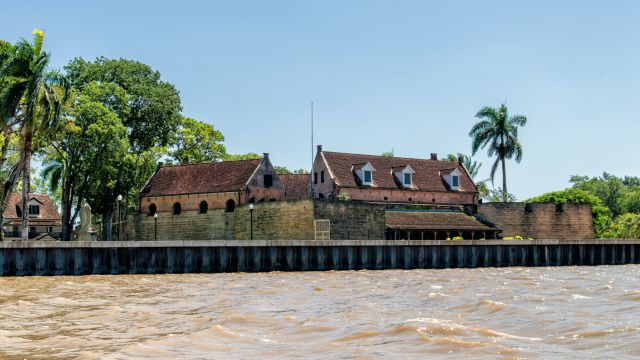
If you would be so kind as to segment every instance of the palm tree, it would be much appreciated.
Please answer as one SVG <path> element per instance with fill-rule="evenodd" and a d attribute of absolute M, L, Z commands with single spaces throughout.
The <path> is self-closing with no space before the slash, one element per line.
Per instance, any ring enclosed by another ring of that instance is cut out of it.
<path fill-rule="evenodd" d="M 448 154 L 446 158 L 447 161 L 452 161 L 459 162 L 461 161 L 463 165 L 468 172 L 471 177 L 474 181 L 483 163 L 479 163 L 471 158 L 470 156 L 459 153 L 456 154 Z"/>
<path fill-rule="evenodd" d="M 496 160 L 491 169 L 490 178 L 493 184 L 496 170 L 500 162 L 502 165 L 503 184 L 502 189 L 502 198 L 503 202 L 508 202 L 508 196 L 506 174 L 506 167 L 505 163 L 507 159 L 515 158 L 516 162 L 520 163 L 523 153 L 522 146 L 518 138 L 518 127 L 524 126 L 527 121 L 526 117 L 522 115 L 517 115 L 509 116 L 506 105 L 502 104 L 498 109 L 491 107 L 484 107 L 476 114 L 476 118 L 481 119 L 472 128 L 469 134 L 472 139 L 472 153 L 474 156 L 480 148 L 484 149 L 488 145 L 487 153 L 489 157 L 496 155 Z"/>
<path fill-rule="evenodd" d="M 0 69 L 0 78 L 4 79 L 3 88 L 0 94 L 0 106 L 6 111 L 13 111 L 14 115 L 19 121 L 21 132 L 21 155 L 18 166 L 18 173 L 22 173 L 22 240 L 28 240 L 28 221 L 29 215 L 28 208 L 30 181 L 30 171 L 33 139 L 34 133 L 38 130 L 46 131 L 53 128 L 59 120 L 61 106 L 67 98 L 69 86 L 65 77 L 57 71 L 52 71 L 48 69 L 50 55 L 42 50 L 44 35 L 43 31 L 37 29 L 33 31 L 34 37 L 33 44 L 23 39 L 18 42 Z"/>

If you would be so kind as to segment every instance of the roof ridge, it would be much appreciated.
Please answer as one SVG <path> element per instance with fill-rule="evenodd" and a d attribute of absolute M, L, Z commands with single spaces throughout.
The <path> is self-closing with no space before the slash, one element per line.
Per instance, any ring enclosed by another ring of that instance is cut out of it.
<path fill-rule="evenodd" d="M 258 158 L 254 159 L 245 159 L 221 161 L 205 162 L 186 164 L 166 164 L 161 167 L 163 168 L 174 167 L 189 166 L 208 165 L 212 164 L 231 163 L 239 162 L 252 161 L 260 161 L 263 159 L 261 158 Z"/>
<path fill-rule="evenodd" d="M 380 155 L 365 154 L 355 153 L 342 152 L 328 151 L 323 150 L 322 152 L 336 154 L 352 155 L 361 156 L 367 156 L 379 158 L 405 159 L 406 160 L 418 160 L 431 161 L 446 162 L 457 163 L 457 161 L 449 160 L 442 160 L 438 159 L 434 160 L 429 158 L 405 157 L 391 156 L 391 157 Z"/>

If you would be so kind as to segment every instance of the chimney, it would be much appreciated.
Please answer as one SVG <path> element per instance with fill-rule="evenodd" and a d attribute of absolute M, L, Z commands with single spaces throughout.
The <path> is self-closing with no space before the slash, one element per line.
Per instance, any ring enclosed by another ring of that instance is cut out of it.
<path fill-rule="evenodd" d="M 458 163 L 461 165 L 465 164 L 464 163 L 464 155 L 459 155 L 458 158 Z"/>
<path fill-rule="evenodd" d="M 268 160 L 269 158 L 269 153 L 263 153 L 263 158 L 264 160 Z"/>
<path fill-rule="evenodd" d="M 157 163 L 157 167 L 156 171 L 158 171 L 164 166 L 164 162 L 159 162 Z"/>
<path fill-rule="evenodd" d="M 317 153 L 323 152 L 322 151 L 322 145 L 317 145 Z"/>
<path fill-rule="evenodd" d="M 431 155 L 430 159 L 432 160 L 436 160 L 438 159 L 437 157 L 437 153 L 433 153 L 429 154 Z"/>

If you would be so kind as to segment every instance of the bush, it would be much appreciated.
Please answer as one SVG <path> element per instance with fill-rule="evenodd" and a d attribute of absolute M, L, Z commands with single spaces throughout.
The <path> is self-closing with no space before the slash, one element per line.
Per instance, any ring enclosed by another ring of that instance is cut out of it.
<path fill-rule="evenodd" d="M 515 238 L 510 236 L 506 237 L 503 237 L 503 240 L 515 240 Z"/>
<path fill-rule="evenodd" d="M 464 238 L 460 236 L 456 236 L 454 237 L 453 238 L 454 241 L 464 240 Z"/>
<path fill-rule="evenodd" d="M 348 193 L 339 193 L 337 197 L 338 200 L 341 201 L 349 201 L 350 199 L 350 197 Z"/>
<path fill-rule="evenodd" d="M 521 236 L 515 236 L 515 240 L 523 240 L 523 237 Z"/>

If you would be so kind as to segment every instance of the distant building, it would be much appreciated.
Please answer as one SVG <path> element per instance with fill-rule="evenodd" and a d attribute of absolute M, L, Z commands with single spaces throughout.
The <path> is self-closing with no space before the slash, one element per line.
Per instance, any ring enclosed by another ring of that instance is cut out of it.
<path fill-rule="evenodd" d="M 282 174 L 278 176 L 280 180 L 284 186 L 285 192 L 285 200 L 298 200 L 310 198 L 310 194 L 311 174 Z"/>
<path fill-rule="evenodd" d="M 153 215 L 157 212 L 178 215 L 184 212 L 194 212 L 205 213 L 210 209 L 224 209 L 228 212 L 233 212 L 238 204 L 263 202 L 284 200 L 286 196 L 284 186 L 269 160 L 269 156 L 266 152 L 262 159 L 231 161 L 171 166 L 164 166 L 160 163 L 158 169 L 141 191 L 139 197 L 139 210 L 141 214 Z"/>
<path fill-rule="evenodd" d="M 61 217 L 48 195 L 40 194 L 30 194 L 28 205 L 29 221 L 29 239 L 34 240 L 59 240 L 61 236 Z M 16 240 L 21 237 L 22 229 L 21 221 L 23 212 L 21 195 L 15 193 L 10 195 L 3 216 L 3 229 L 6 240 Z"/>
<path fill-rule="evenodd" d="M 463 165 L 456 161 L 443 161 L 437 159 L 437 154 L 431 154 L 430 159 L 424 159 L 380 156 L 323 151 L 319 144 L 313 167 L 313 185 L 315 198 L 337 198 L 339 194 L 346 194 L 350 199 L 372 202 L 435 204 L 459 205 L 468 204 L 476 204 L 480 201 L 478 191 L 472 179 Z"/>

